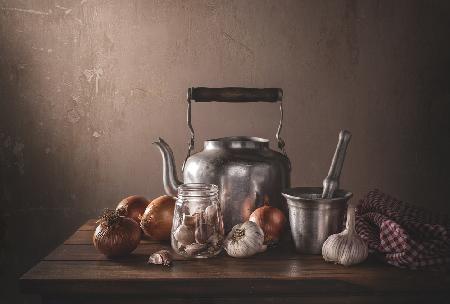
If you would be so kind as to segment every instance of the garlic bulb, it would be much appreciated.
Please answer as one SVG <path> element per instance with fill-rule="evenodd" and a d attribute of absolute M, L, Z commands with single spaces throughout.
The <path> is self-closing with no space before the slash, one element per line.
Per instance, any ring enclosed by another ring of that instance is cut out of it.
<path fill-rule="evenodd" d="M 251 221 L 247 221 L 246 223 L 240 224 L 235 225 L 230 232 L 224 242 L 224 248 L 230 256 L 239 258 L 244 257 L 248 257 L 266 250 L 267 246 L 263 244 L 264 240 L 264 234 L 262 230 L 258 225 Z"/>
<path fill-rule="evenodd" d="M 322 255 L 325 260 L 346 266 L 348 266 L 362 262 L 368 257 L 368 246 L 356 232 L 355 227 L 355 206 L 349 206 L 347 212 L 347 216 L 346 229 L 340 233 L 329 236 L 322 246 Z"/>

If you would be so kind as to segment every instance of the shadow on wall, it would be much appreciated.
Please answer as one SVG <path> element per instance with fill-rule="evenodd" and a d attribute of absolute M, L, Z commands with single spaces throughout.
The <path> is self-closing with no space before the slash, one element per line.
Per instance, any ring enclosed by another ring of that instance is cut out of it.
<path fill-rule="evenodd" d="M 36 29 L 45 25 L 51 29 L 59 20 L 49 20 L 47 15 L 40 14 L 38 10 L 28 9 L 6 10 L 2 8 L 0 14 L 0 210 L 0 303 L 21 303 L 38 300 L 31 296 L 21 296 L 18 289 L 17 278 L 43 257 L 57 244 L 69 236 L 79 223 L 95 214 L 92 210 L 79 208 L 74 190 L 73 169 L 73 152 L 76 139 L 73 132 L 66 122 L 65 102 L 60 95 L 49 93 L 49 85 L 56 69 L 44 58 L 52 53 L 51 48 L 42 48 L 42 45 L 53 45 L 45 39 L 51 40 L 56 38 Z M 11 7 L 18 4 L 10 1 Z M 67 56 L 58 60 L 67 60 Z M 64 120 L 54 115 L 60 115 Z"/>
<path fill-rule="evenodd" d="M 111 144 L 112 132 L 120 133 L 124 120 L 122 111 L 126 102 L 109 76 L 113 74 L 115 61 L 111 55 L 115 46 L 106 33 L 104 20 L 115 19 L 120 7 L 133 8 L 132 3 L 95 1 L 78 1 L 66 4 L 68 8 L 55 1 L 31 1 L 26 4 L 13 1 L 3 1 L 0 5 L 0 208 L 5 233 L 0 245 L 0 302 L 13 303 L 34 302 L 35 298 L 20 295 L 16 279 L 64 240 L 85 220 L 98 216 L 104 207 L 114 207 L 120 198 L 127 196 L 130 192 L 121 192 L 121 184 L 135 184 L 133 167 L 128 164 L 135 159 L 135 151 L 129 152 L 131 156 L 121 163 L 127 172 L 103 174 L 101 169 L 114 167 L 108 157 L 115 148 L 123 143 L 123 138 Z M 133 98 L 143 103 L 149 102 L 142 92 L 132 92 Z M 145 180 L 135 187 L 146 187 Z M 130 187 L 131 194 L 142 194 Z M 104 5 L 110 9 L 102 10 Z"/>

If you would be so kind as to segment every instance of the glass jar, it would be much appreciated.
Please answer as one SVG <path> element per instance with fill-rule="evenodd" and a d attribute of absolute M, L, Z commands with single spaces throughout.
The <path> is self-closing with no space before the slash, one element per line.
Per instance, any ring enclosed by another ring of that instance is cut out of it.
<path fill-rule="evenodd" d="M 179 185 L 178 192 L 178 196 L 175 207 L 173 221 L 171 236 L 171 244 L 174 251 L 182 256 L 192 258 L 206 258 L 214 256 L 220 253 L 224 237 L 223 219 L 218 197 L 218 187 L 212 184 L 194 183 Z"/>

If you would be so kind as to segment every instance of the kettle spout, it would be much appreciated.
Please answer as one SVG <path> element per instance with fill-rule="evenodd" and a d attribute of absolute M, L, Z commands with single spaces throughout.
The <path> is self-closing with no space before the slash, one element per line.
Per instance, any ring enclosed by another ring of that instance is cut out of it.
<path fill-rule="evenodd" d="M 162 138 L 158 138 L 158 141 L 153 142 L 159 149 L 161 153 L 163 161 L 163 181 L 164 187 L 166 194 L 176 197 L 177 196 L 178 188 L 181 184 L 177 177 L 176 168 L 173 153 L 169 146 Z"/>

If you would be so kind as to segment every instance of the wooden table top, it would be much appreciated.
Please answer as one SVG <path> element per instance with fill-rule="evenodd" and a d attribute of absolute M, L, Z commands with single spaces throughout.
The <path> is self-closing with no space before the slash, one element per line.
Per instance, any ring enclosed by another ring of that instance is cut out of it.
<path fill-rule="evenodd" d="M 173 266 L 169 268 L 158 265 L 146 265 L 149 254 L 161 249 L 170 249 L 170 243 L 160 243 L 148 240 L 142 240 L 140 245 L 130 256 L 116 260 L 110 260 L 96 251 L 92 243 L 92 237 L 96 221 L 91 220 L 82 226 L 66 241 L 21 277 L 20 284 L 22 292 L 43 295 L 109 294 L 122 295 L 128 294 L 179 297 L 222 297 L 263 296 L 335 295 L 395 295 L 420 296 L 437 295 L 449 297 L 450 275 L 445 273 L 418 271 L 399 269 L 373 261 L 367 261 L 359 265 L 347 267 L 324 262 L 320 256 L 297 255 L 291 245 L 271 249 L 266 252 L 247 259 L 238 259 L 229 257 L 224 254 L 215 258 L 207 259 L 187 260 L 179 256 L 175 256 Z"/>

